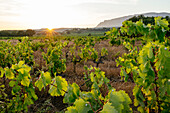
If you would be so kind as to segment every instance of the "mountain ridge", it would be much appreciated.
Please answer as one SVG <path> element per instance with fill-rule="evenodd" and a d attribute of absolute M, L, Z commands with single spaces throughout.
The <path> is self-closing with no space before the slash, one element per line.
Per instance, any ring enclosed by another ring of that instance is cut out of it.
<path fill-rule="evenodd" d="M 144 15 L 146 17 L 150 17 L 154 16 L 152 17 L 163 16 L 161 17 L 169 16 L 170 18 L 170 13 L 164 12 L 156 13 L 158 12 L 149 12 L 147 13 L 137 14 L 125 16 L 120 17 L 107 20 L 103 20 L 105 21 L 99 23 L 96 27 L 96 28 L 100 28 L 107 27 L 105 28 L 117 27 L 121 27 L 122 26 L 122 22 L 129 19 L 134 16 Z"/>

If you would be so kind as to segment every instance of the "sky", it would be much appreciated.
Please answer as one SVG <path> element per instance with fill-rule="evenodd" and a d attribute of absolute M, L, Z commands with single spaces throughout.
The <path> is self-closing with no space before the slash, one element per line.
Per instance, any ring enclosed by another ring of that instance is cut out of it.
<path fill-rule="evenodd" d="M 97 26 L 102 21 L 129 15 L 145 13 L 150 12 L 166 12 L 170 13 L 170 0 L 0 0 L 0 30 L 11 30 L 18 29 L 16 30 L 25 29 L 31 29 L 50 28 L 48 29 L 55 28 L 67 27 L 74 28 L 89 28 Z"/>

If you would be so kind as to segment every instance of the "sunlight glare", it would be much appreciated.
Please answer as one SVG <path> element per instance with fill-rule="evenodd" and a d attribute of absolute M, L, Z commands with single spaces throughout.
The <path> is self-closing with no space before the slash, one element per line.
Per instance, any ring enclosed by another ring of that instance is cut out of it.
<path fill-rule="evenodd" d="M 86 16 L 88 15 L 82 17 L 82 13 L 81 13 L 77 10 L 76 10 L 71 6 L 67 4 L 69 3 L 65 3 L 62 1 L 49 0 L 48 2 L 46 1 L 41 1 L 41 4 L 39 4 L 40 0 L 34 1 L 36 0 L 31 0 L 32 2 L 25 1 L 25 5 L 27 2 L 27 8 L 23 9 L 25 10 L 20 11 L 21 16 L 20 21 L 23 20 L 23 23 L 29 24 L 30 28 L 50 28 L 48 29 L 63 27 L 67 27 L 75 25 L 79 22 L 81 23 L 82 19 L 84 20 L 89 17 Z"/>
<path fill-rule="evenodd" d="M 49 27 L 48 26 L 48 30 L 51 31 L 54 29 Z"/>

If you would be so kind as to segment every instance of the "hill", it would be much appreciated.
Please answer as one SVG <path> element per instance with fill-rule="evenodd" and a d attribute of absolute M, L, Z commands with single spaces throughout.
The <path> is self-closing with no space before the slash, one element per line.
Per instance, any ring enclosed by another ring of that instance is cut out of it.
<path fill-rule="evenodd" d="M 137 14 L 125 16 L 117 18 L 116 18 L 109 20 L 104 20 L 104 21 L 99 23 L 96 27 L 97 28 L 103 28 L 104 27 L 109 28 L 114 27 L 118 27 L 122 26 L 122 22 L 129 19 L 134 16 L 144 15 L 146 17 L 155 17 L 160 16 L 164 17 L 169 16 L 170 18 L 170 13 L 163 12 L 161 13 L 151 12 L 149 13 Z"/>

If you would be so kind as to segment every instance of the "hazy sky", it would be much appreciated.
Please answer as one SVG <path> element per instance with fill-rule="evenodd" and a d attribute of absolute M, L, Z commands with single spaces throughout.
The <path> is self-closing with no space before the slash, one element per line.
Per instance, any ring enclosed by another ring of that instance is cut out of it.
<path fill-rule="evenodd" d="M 40 28 L 48 28 L 71 27 L 94 27 L 100 22 L 105 20 L 112 19 L 118 17 L 134 14 L 137 14 L 151 12 L 169 12 L 170 14 L 170 0 L 0 0 L 0 30 L 5 29 L 24 29 L 33 28 L 31 29 Z"/>

